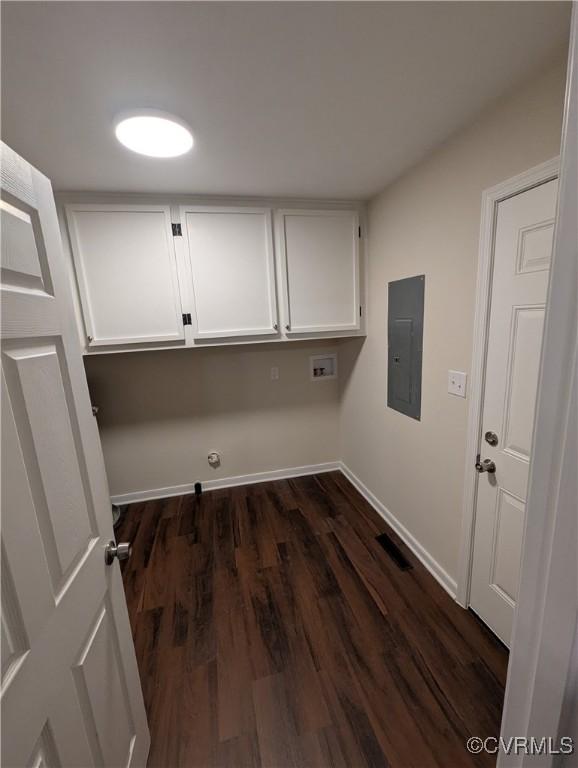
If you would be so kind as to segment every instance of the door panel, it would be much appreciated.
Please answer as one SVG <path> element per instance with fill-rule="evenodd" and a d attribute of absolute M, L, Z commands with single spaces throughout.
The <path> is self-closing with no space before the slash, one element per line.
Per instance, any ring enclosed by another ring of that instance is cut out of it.
<path fill-rule="evenodd" d="M 278 241 L 283 260 L 283 276 L 285 283 L 286 314 L 289 322 L 286 330 L 290 333 L 306 333 L 354 330 L 360 328 L 358 234 L 359 220 L 356 211 L 311 211 L 288 210 L 279 212 L 278 225 Z"/>
<path fill-rule="evenodd" d="M 522 501 L 500 488 L 496 513 L 496 532 L 493 543 L 491 578 L 493 588 L 503 593 L 505 599 L 514 604 L 517 594 L 525 505 Z"/>
<path fill-rule="evenodd" d="M 87 734 L 98 736 L 90 741 L 95 764 L 110 765 L 129 765 L 135 734 L 135 730 L 126 693 L 126 685 L 117 647 L 116 631 L 110 608 L 106 600 L 104 605 L 99 609 L 85 645 L 81 651 L 79 660 L 73 670 L 79 704 L 89 725 Z"/>
<path fill-rule="evenodd" d="M 2 479 L 2 541 L 3 545 L 2 560 L 2 614 L 15 652 L 29 649 L 29 638 L 36 636 L 54 607 L 54 596 L 41 533 L 36 515 L 34 501 L 19 440 L 14 416 L 5 381 L 4 371 L 2 371 Z M 18 517 L 7 514 L 12 508 L 19 511 Z M 12 664 L 8 663 L 5 670 L 3 663 L 3 672 L 9 673 Z M 21 555 L 22 551 L 28 553 L 24 559 Z M 10 546 L 4 547 L 5 541 Z"/>
<path fill-rule="evenodd" d="M 57 596 L 69 572 L 84 554 L 91 539 L 98 535 L 93 513 L 88 507 L 89 502 L 83 482 L 79 458 L 79 447 L 74 438 L 58 352 L 54 344 L 3 349 L 4 370 L 8 384 L 8 397 L 16 411 L 16 419 L 19 441 L 36 509 L 43 512 L 37 516 L 53 590 Z M 42 391 L 42 400 L 37 396 Z"/>
<path fill-rule="evenodd" d="M 2 144 L 2 255 L 2 662 L 2 764 L 6 766 L 46 765 L 50 766 L 145 765 L 149 737 L 118 564 L 108 569 L 104 562 L 104 546 L 112 536 L 111 508 L 99 439 L 91 408 L 73 317 L 51 188 L 48 180 Z"/>
<path fill-rule="evenodd" d="M 3 282 L 7 283 L 14 282 L 38 289 L 45 289 L 31 218 L 29 214 L 5 202 L 4 207 L 0 210 L 1 242 L 2 253 L 4 254 L 2 264 Z M 12 281 L 9 279 L 12 272 Z"/>
<path fill-rule="evenodd" d="M 62 764 L 58 755 L 52 732 L 50 725 L 47 721 L 42 730 L 38 740 L 34 748 L 32 756 L 29 765 L 33 768 L 51 768 Z"/>
<path fill-rule="evenodd" d="M 25 627 L 19 610 L 19 606 L 14 587 L 9 565 L 5 555 L 3 552 L 1 566 L 1 663 L 2 683 L 3 685 L 7 674 L 13 672 L 29 649 Z"/>
<path fill-rule="evenodd" d="M 277 334 L 278 326 L 271 214 L 270 209 L 232 208 L 182 207 L 181 219 L 184 223 L 192 274 L 195 309 L 195 339 Z"/>
<path fill-rule="evenodd" d="M 504 450 L 522 460 L 529 462 L 532 436 L 533 420 L 538 378 L 545 306 L 513 307 L 512 332 L 509 349 L 507 353 L 510 367 L 507 386 L 503 420 Z"/>
<path fill-rule="evenodd" d="M 558 181 L 553 180 L 499 203 L 496 222 L 491 302 L 480 449 L 481 456 L 495 461 L 496 474 L 481 474 L 478 479 L 473 563 L 470 601 L 472 607 L 505 643 L 509 642 L 517 595 L 527 488 L 546 298 L 553 237 Z M 492 446 L 482 438 L 488 430 L 498 435 L 498 445 Z"/>
<path fill-rule="evenodd" d="M 77 279 L 81 298 L 83 314 L 89 346 L 152 342 L 177 341 L 184 339 L 179 282 L 169 206 L 76 204 L 65 206 Z"/>
<path fill-rule="evenodd" d="M 554 219 L 547 219 L 546 221 L 519 229 L 518 246 L 517 273 L 522 274 L 530 272 L 549 270 L 553 243 Z"/>

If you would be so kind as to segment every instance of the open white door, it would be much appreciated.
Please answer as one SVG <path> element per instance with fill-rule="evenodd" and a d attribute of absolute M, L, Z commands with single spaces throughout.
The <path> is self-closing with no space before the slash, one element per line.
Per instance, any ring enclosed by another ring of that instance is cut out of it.
<path fill-rule="evenodd" d="M 561 158 L 560 190 L 539 383 L 520 584 L 509 665 L 501 734 L 504 746 L 519 737 L 552 737 L 553 748 L 548 754 L 501 747 L 497 768 L 569 768 L 575 766 L 578 743 L 578 517 L 576 511 L 578 492 L 578 252 L 576 214 L 578 207 L 578 8 L 574 2 L 572 22 Z M 573 738 L 574 755 L 560 749 L 562 736 Z"/>
<path fill-rule="evenodd" d="M 113 536 L 109 495 L 98 434 L 92 412 L 71 307 L 70 288 L 62 264 L 60 237 L 50 181 L 3 144 L 1 157 L 2 441 L 2 766 L 145 766 L 150 740 L 118 563 L 105 565 L 105 546 Z"/>

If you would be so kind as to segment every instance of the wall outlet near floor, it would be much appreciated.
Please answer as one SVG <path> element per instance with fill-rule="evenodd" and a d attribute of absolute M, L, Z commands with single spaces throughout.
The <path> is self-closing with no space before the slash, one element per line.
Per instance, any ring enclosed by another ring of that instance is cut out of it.
<path fill-rule="evenodd" d="M 465 398 L 466 394 L 467 373 L 453 370 L 448 370 L 448 393 Z"/>
<path fill-rule="evenodd" d="M 279 380 L 279 367 L 275 366 L 272 366 L 270 372 L 270 377 L 272 381 L 276 381 Z"/>
<path fill-rule="evenodd" d="M 221 464 L 221 456 L 219 452 L 215 451 L 210 451 L 207 458 L 209 464 L 213 469 L 217 469 Z"/>

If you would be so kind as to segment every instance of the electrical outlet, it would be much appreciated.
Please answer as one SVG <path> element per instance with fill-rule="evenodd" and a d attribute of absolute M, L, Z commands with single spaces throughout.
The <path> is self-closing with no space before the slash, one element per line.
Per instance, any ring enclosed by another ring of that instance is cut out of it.
<path fill-rule="evenodd" d="M 270 373 L 270 377 L 272 381 L 276 381 L 279 380 L 279 367 L 275 366 L 274 365 L 271 369 Z"/>
<path fill-rule="evenodd" d="M 448 393 L 465 398 L 466 396 L 466 392 L 467 374 L 459 371 L 449 370 L 448 375 Z"/>

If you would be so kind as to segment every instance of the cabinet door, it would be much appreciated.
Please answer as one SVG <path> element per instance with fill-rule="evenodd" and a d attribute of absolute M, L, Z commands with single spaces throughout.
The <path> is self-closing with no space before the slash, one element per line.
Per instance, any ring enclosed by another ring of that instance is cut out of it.
<path fill-rule="evenodd" d="M 89 346 L 175 341 L 184 339 L 181 302 L 169 206 L 75 204 L 65 206 L 85 325 Z"/>
<path fill-rule="evenodd" d="M 287 210 L 279 212 L 278 227 L 278 239 L 283 261 L 283 271 L 286 317 L 286 329 L 288 333 L 307 333 L 355 330 L 360 327 L 359 281 L 359 224 L 357 211 L 307 211 Z"/>
<path fill-rule="evenodd" d="M 271 214 L 268 209 L 235 208 L 181 207 L 181 219 L 187 242 L 191 266 L 195 307 L 194 333 L 196 338 L 212 338 L 276 334 L 278 329 Z"/>

